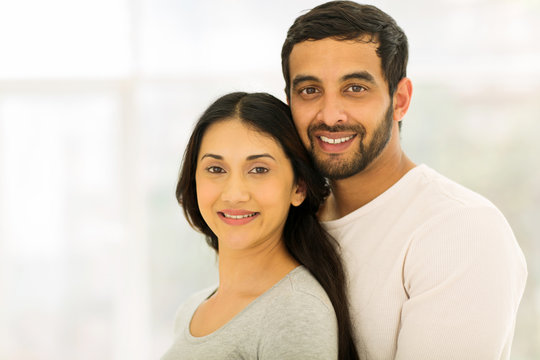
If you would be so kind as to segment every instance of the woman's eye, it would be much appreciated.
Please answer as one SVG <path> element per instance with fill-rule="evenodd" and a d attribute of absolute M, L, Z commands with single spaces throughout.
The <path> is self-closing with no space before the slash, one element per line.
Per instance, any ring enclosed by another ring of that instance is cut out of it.
<path fill-rule="evenodd" d="M 249 173 L 256 174 L 261 174 L 266 173 L 270 170 L 264 167 L 255 167 L 249 171 Z"/>
<path fill-rule="evenodd" d="M 223 168 L 216 166 L 211 166 L 207 168 L 207 171 L 210 173 L 223 173 L 225 172 Z"/>

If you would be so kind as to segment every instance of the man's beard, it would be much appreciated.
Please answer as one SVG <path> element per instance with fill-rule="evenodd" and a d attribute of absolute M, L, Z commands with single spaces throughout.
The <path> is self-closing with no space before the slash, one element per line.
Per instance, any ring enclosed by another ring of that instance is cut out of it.
<path fill-rule="evenodd" d="M 332 180 L 341 180 L 352 176 L 360 172 L 376 159 L 385 147 L 390 139 L 393 121 L 393 114 L 392 103 L 387 110 L 383 120 L 374 131 L 371 142 L 365 145 L 364 140 L 366 136 L 366 130 L 364 126 L 360 124 L 356 125 L 337 125 L 331 127 L 323 123 L 316 124 L 308 128 L 308 134 L 311 146 L 310 151 L 311 156 L 319 172 L 325 177 Z M 315 137 L 313 133 L 318 130 L 333 132 L 355 132 L 359 138 L 359 147 L 350 160 L 337 160 L 343 154 L 329 154 L 330 158 L 323 159 L 315 154 Z"/>

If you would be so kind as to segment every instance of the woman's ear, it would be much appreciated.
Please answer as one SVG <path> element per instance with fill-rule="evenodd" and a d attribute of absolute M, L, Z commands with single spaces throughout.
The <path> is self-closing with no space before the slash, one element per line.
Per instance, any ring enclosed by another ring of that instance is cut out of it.
<path fill-rule="evenodd" d="M 295 186 L 295 189 L 293 194 L 292 195 L 291 204 L 296 207 L 302 204 L 306 197 L 306 185 L 304 181 L 303 180 L 299 180 Z"/>

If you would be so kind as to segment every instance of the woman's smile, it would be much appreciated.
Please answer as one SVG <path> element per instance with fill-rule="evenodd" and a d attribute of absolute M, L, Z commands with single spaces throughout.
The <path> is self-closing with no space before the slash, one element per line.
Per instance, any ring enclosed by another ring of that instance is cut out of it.
<path fill-rule="evenodd" d="M 304 194 L 298 191 L 291 163 L 278 142 L 246 125 L 240 119 L 230 118 L 210 125 L 202 139 L 196 173 L 197 200 L 200 212 L 207 225 L 217 237 L 220 251 L 228 248 L 241 251 L 281 241 L 283 230 L 291 204 L 296 206 L 303 202 Z"/>
<path fill-rule="evenodd" d="M 227 209 L 218 212 L 218 216 L 228 225 L 244 225 L 249 223 L 257 218 L 260 214 L 259 212 L 255 212 L 244 210 Z"/>

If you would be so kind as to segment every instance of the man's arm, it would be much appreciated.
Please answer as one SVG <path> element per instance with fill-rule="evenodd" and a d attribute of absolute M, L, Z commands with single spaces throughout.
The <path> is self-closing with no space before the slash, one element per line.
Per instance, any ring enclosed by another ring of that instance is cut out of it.
<path fill-rule="evenodd" d="M 497 209 L 487 207 L 464 207 L 438 216 L 416 232 L 403 269 L 404 287 L 410 298 L 402 305 L 401 326 L 398 338 L 396 359 L 475 359 L 508 359 L 514 330 L 517 309 L 524 290 L 527 274 L 525 259 L 506 220 Z"/>

